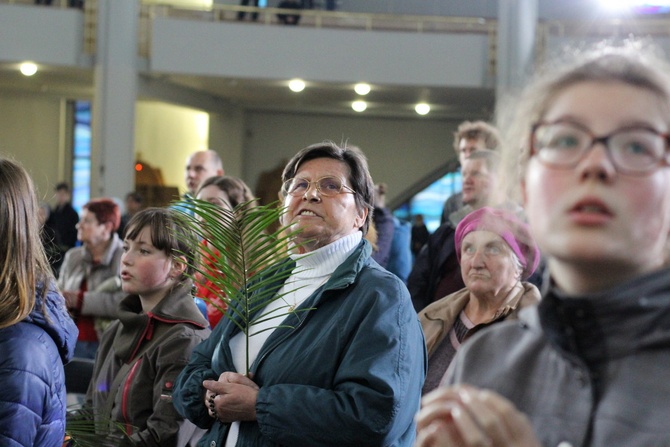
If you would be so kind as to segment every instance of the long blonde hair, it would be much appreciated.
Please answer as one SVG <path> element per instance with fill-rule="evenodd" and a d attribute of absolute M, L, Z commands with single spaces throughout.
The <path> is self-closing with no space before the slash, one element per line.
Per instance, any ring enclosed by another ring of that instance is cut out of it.
<path fill-rule="evenodd" d="M 0 328 L 8 327 L 21 321 L 33 310 L 36 300 L 36 287 L 42 283 L 45 294 L 48 287 L 48 283 L 53 277 L 40 238 L 40 227 L 38 217 L 38 205 L 32 180 L 23 167 L 16 162 L 5 158 L 0 158 Z"/>

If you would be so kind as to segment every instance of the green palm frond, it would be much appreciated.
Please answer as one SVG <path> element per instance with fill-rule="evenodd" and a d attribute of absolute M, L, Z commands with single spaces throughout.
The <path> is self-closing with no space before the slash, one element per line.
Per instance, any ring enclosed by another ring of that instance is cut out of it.
<path fill-rule="evenodd" d="M 106 418 L 96 417 L 93 410 L 76 405 L 68 409 L 66 415 L 66 437 L 62 447 L 110 447 L 118 445 L 121 439 L 128 437 L 124 425 L 120 423 L 112 421 Z"/>
<path fill-rule="evenodd" d="M 202 245 L 202 256 L 212 264 L 203 263 L 192 267 L 213 285 L 208 289 L 216 294 L 222 293 L 222 297 L 228 304 L 228 310 L 224 315 L 244 333 L 248 348 L 251 326 L 266 321 L 268 314 L 261 312 L 267 305 L 295 291 L 295 289 L 279 294 L 280 289 L 292 272 L 282 262 L 296 246 L 292 242 L 298 232 L 287 225 L 271 231 L 285 211 L 276 202 L 268 205 L 251 207 L 248 203 L 243 203 L 231 210 L 201 200 L 183 201 L 176 202 L 175 208 L 180 210 L 185 225 L 189 226 L 201 240 L 207 240 L 207 245 Z M 282 307 L 282 316 L 311 309 L 294 310 L 288 304 Z M 249 358 L 247 349 L 246 373 L 249 374 Z"/>

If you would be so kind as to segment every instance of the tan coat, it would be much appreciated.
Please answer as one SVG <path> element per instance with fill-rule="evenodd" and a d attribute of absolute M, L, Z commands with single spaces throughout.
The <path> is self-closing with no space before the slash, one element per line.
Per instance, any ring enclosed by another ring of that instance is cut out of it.
<path fill-rule="evenodd" d="M 437 301 L 428 306 L 418 314 L 424 333 L 429 358 L 449 332 L 458 316 L 470 299 L 470 293 L 468 289 L 464 288 Z M 496 322 L 509 318 L 517 318 L 518 311 L 524 307 L 538 303 L 540 299 L 540 294 L 537 288 L 531 283 L 521 282 L 516 293 L 511 296 L 497 311 L 494 317 L 489 321 L 478 325 L 468 333 L 468 337 L 480 329 Z"/>

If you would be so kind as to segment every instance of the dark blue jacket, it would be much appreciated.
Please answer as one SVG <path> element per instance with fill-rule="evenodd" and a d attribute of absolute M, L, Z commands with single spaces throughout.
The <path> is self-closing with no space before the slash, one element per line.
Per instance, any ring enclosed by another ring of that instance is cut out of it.
<path fill-rule="evenodd" d="M 42 306 L 42 290 L 37 290 L 37 302 L 32 313 L 21 322 L 0 330 L 0 444 L 4 447 L 32 446 L 49 447 L 61 447 L 64 439 L 66 410 L 66 395 L 63 365 L 72 358 L 78 333 L 76 326 L 67 312 L 63 298 L 52 283 Z"/>
<path fill-rule="evenodd" d="M 407 222 L 402 221 L 394 216 L 393 218 L 394 230 L 394 234 L 391 246 L 391 250 L 388 263 L 386 268 L 400 278 L 405 283 L 407 283 L 408 276 L 411 271 L 412 267 L 411 238 L 411 224 Z"/>
<path fill-rule="evenodd" d="M 257 421 L 241 423 L 237 446 L 381 446 L 412 446 L 415 438 L 414 416 L 418 409 L 426 362 L 425 346 L 421 329 L 404 284 L 370 258 L 371 246 L 365 239 L 348 259 L 337 268 L 330 279 L 299 307 L 312 310 L 288 316 L 285 324 L 295 328 L 279 327 L 269 337 L 251 368 L 254 380 L 260 387 L 256 405 Z M 226 370 L 235 371 L 229 341 L 240 330 L 229 319 L 223 319 L 210 338 L 196 348 L 189 364 L 178 377 L 173 396 L 173 403 L 179 412 L 200 427 L 210 429 L 200 441 L 199 446 L 224 446 L 229 426 L 209 418 L 203 399 L 203 379 L 215 379 Z M 286 268 L 293 268 L 293 262 L 286 262 Z"/>
<path fill-rule="evenodd" d="M 457 271 L 452 272 L 453 279 L 450 294 L 465 287 L 460 274 L 460 266 L 456 258 L 455 241 L 455 226 L 448 220 L 431 234 L 428 241 L 419 252 L 408 278 L 407 284 L 415 310 L 419 312 L 441 297 L 435 297 L 438 287 L 447 269 L 447 262 L 451 262 Z"/>
<path fill-rule="evenodd" d="M 394 216 L 388 208 L 383 208 L 375 207 L 373 215 L 373 220 L 376 232 L 377 232 L 376 251 L 372 254 L 372 258 L 379 263 L 382 267 L 387 268 L 391 252 L 392 243 L 394 236 Z"/>

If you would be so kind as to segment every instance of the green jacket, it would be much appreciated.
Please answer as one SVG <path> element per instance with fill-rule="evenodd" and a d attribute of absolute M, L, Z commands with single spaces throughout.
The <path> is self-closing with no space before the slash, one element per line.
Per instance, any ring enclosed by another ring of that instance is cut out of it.
<path fill-rule="evenodd" d="M 312 294 L 299 308 L 312 310 L 289 315 L 284 323 L 294 328 L 278 328 L 269 337 L 251 368 L 254 380 L 260 387 L 256 405 L 257 421 L 241 423 L 237 446 L 405 446 L 412 446 L 415 436 L 414 416 L 418 409 L 426 365 L 426 354 L 422 331 L 405 286 L 396 276 L 383 269 L 370 258 L 371 247 L 364 239 L 350 257 L 337 268 L 327 283 Z M 198 445 L 211 447 L 224 446 L 229 426 L 209 418 L 203 400 L 202 380 L 217 378 L 223 371 L 235 371 L 228 341 L 240 330 L 229 319 L 221 321 L 210 338 L 196 348 L 189 364 L 180 375 L 175 386 L 174 403 L 179 412 L 200 427 L 209 429 Z M 285 268 L 293 269 L 293 261 L 286 261 Z M 214 355 L 219 345 L 219 355 Z"/>

